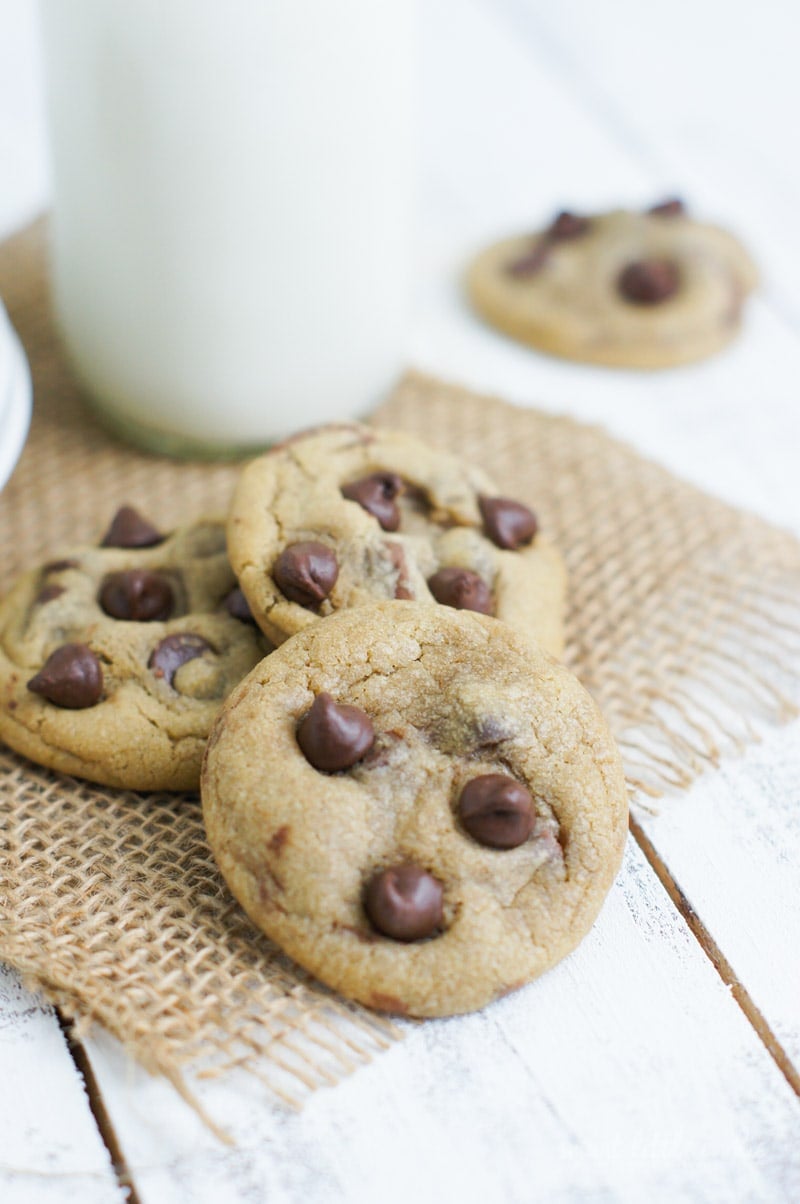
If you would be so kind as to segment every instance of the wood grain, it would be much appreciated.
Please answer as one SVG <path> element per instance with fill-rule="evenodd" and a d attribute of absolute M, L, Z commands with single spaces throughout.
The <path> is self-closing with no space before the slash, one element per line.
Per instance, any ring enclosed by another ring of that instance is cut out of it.
<path fill-rule="evenodd" d="M 106 1149 L 97 1130 L 82 1081 L 75 1066 L 53 1010 L 23 988 L 14 972 L 0 965 L 0 1133 L 0 1199 L 6 1204 L 119 1204 L 126 1199 L 118 1184 Z"/>
<path fill-rule="evenodd" d="M 354 1200 L 421 1201 L 571 1201 L 606 1200 L 673 1204 L 677 1200 L 790 1200 L 800 1193 L 800 1104 L 634 844 L 630 842 L 623 871 L 591 935 L 568 960 L 532 985 L 473 1016 L 408 1026 L 407 1039 L 334 1089 L 319 1091 L 299 1115 L 266 1106 L 252 1084 L 237 1079 L 198 1086 L 205 1107 L 228 1122 L 239 1148 L 226 1154 L 188 1113 L 177 1115 L 169 1088 L 127 1065 L 120 1049 L 103 1035 L 88 1043 L 93 1066 L 125 1148 L 142 1204 L 252 1202 L 266 1198 L 273 1204 L 350 1204 Z"/>

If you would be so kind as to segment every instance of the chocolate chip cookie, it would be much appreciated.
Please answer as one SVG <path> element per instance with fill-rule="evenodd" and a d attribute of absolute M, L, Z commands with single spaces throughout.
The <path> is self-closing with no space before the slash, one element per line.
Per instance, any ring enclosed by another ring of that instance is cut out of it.
<path fill-rule="evenodd" d="M 212 730 L 202 776 L 203 809 L 210 844 L 229 886 L 255 923 L 300 963 L 333 988 L 378 1010 L 434 1017 L 472 1010 L 534 978 L 572 950 L 590 928 L 619 866 L 626 833 L 626 792 L 618 753 L 598 709 L 574 677 L 520 632 L 478 612 L 396 601 L 348 610 L 305 628 L 259 665 L 229 697 Z"/>
<path fill-rule="evenodd" d="M 416 600 L 494 615 L 533 635 L 554 656 L 562 653 L 565 572 L 560 554 L 539 530 L 534 512 L 518 501 L 503 497 L 486 473 L 404 434 L 352 424 L 323 427 L 299 434 L 251 463 L 239 477 L 228 521 L 228 550 L 241 586 L 263 631 L 277 643 L 337 610 L 389 599 Z"/>
<path fill-rule="evenodd" d="M 226 557 L 224 524 L 217 521 L 200 522 L 165 535 L 129 506 L 121 508 L 98 546 L 78 548 L 22 576 L 0 606 L 0 736 L 11 748 L 48 767 L 108 785 L 146 790 L 192 789 L 197 787 L 205 740 L 223 697 L 271 648 L 255 624 Z"/>
<path fill-rule="evenodd" d="M 498 329 L 543 351 L 570 359 L 633 368 L 668 367 L 710 356 L 734 338 L 740 328 L 743 299 L 757 284 L 757 270 L 743 246 L 725 230 L 690 219 L 682 202 L 674 197 L 641 212 L 619 210 L 589 217 L 562 212 L 543 231 L 498 242 L 477 256 L 467 276 L 467 292 L 476 311 Z"/>

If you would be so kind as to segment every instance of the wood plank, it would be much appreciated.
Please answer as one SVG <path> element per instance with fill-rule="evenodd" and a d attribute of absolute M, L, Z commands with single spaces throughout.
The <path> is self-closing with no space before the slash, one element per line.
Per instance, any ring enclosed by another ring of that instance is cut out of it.
<path fill-rule="evenodd" d="M 93 1065 L 119 1132 L 142 1204 L 243 1202 L 267 1197 L 271 1203 L 335 1204 L 353 1199 L 499 1201 L 557 1200 L 651 1201 L 796 1198 L 800 1192 L 800 1104 L 649 869 L 635 843 L 630 842 L 625 867 L 592 934 L 570 958 L 541 980 L 474 1016 L 408 1026 L 408 1039 L 334 1089 L 319 1091 L 298 1115 L 267 1104 L 257 1083 L 242 1078 L 198 1087 L 205 1107 L 228 1125 L 239 1146 L 234 1152 L 221 1149 L 188 1111 L 178 1112 L 170 1088 L 127 1065 L 119 1047 L 104 1035 L 88 1043 Z"/>
<path fill-rule="evenodd" d="M 800 854 L 800 723 L 795 724 L 754 747 L 742 761 L 724 765 L 719 772 L 698 782 L 688 794 L 664 807 L 658 816 L 641 815 L 639 822 L 710 931 L 723 941 L 726 958 L 795 1067 L 800 1068 L 800 958 L 797 953 L 800 930 L 800 893 L 797 888 Z"/>
<path fill-rule="evenodd" d="M 25 990 L 14 972 L 0 964 L 0 1133 L 0 1199 L 6 1204 L 119 1204 L 126 1199 L 112 1168 L 110 1158 L 97 1129 L 84 1088 L 53 1010 L 38 997 Z"/>

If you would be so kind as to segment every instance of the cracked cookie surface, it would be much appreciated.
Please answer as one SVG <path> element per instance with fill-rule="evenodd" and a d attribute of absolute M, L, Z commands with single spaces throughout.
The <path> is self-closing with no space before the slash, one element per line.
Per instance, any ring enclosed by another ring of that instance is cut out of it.
<path fill-rule="evenodd" d="M 0 738 L 16 751 L 45 766 L 107 785 L 142 790 L 196 789 L 204 747 L 212 721 L 225 695 L 272 647 L 251 620 L 227 559 L 223 522 L 208 520 L 162 535 L 128 507 L 115 517 L 102 546 L 81 546 L 23 575 L 0 604 Z"/>
<path fill-rule="evenodd" d="M 467 274 L 467 290 L 474 308 L 488 322 L 518 340 L 549 353 L 570 359 L 622 367 L 649 368 L 669 367 L 711 356 L 735 337 L 741 326 L 742 302 L 757 284 L 757 271 L 749 255 L 736 238 L 720 228 L 692 220 L 679 200 L 667 201 L 645 212 L 618 210 L 585 218 L 564 212 L 539 233 L 502 240 L 479 254 Z"/>
<path fill-rule="evenodd" d="M 537 528 L 535 516 L 518 502 L 498 497 L 499 490 L 484 472 L 402 433 L 344 423 L 300 433 L 247 465 L 237 484 L 227 526 L 229 554 L 241 586 L 262 629 L 276 643 L 337 610 L 390 599 L 412 600 L 488 612 L 535 637 L 554 656 L 562 653 L 566 576 L 560 553 Z"/>
<path fill-rule="evenodd" d="M 473 1010 L 542 973 L 577 945 L 591 925 L 618 869 L 627 832 L 627 801 L 619 754 L 596 706 L 574 677 L 523 635 L 489 616 L 396 601 L 342 612 L 286 641 L 231 694 L 211 732 L 201 783 L 204 817 L 210 844 L 229 887 L 254 921 L 291 956 L 331 987 L 378 1010 L 433 1017 Z"/>

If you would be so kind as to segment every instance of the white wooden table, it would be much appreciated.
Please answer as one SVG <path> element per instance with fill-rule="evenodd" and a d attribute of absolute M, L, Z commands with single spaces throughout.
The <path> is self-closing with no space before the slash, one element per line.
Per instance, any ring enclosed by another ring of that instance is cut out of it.
<path fill-rule="evenodd" d="M 200 1088 L 204 1103 L 237 1139 L 233 1151 L 220 1146 L 168 1087 L 131 1066 L 111 1037 L 97 1032 L 71 1053 L 54 1012 L 24 990 L 11 970 L 0 975 L 0 1199 L 3 1203 L 122 1200 L 130 1181 L 141 1204 L 190 1201 L 325 1204 L 347 1202 L 664 1201 L 798 1201 L 800 1192 L 800 725 L 794 723 L 640 821 L 622 873 L 593 932 L 576 953 L 545 978 L 473 1017 L 408 1027 L 408 1038 L 336 1088 L 319 1091 L 297 1116 L 267 1101 L 253 1082 L 232 1080 Z M 418 293 L 409 359 L 463 383 L 602 423 L 696 483 L 800 533 L 800 174 L 798 155 L 800 9 L 788 0 L 746 6 L 707 0 L 650 5 L 634 0 L 424 0 L 423 169 Z M 688 197 L 694 210 L 738 228 L 763 266 L 765 282 L 739 344 L 709 364 L 651 376 L 571 366 L 526 352 L 480 326 L 465 309 L 456 282 L 466 256 L 486 239 L 538 223 L 556 208 L 648 203 L 674 190 Z M 31 0 L 0 0 L 0 233 L 7 233 L 46 204 L 47 193 Z"/>

